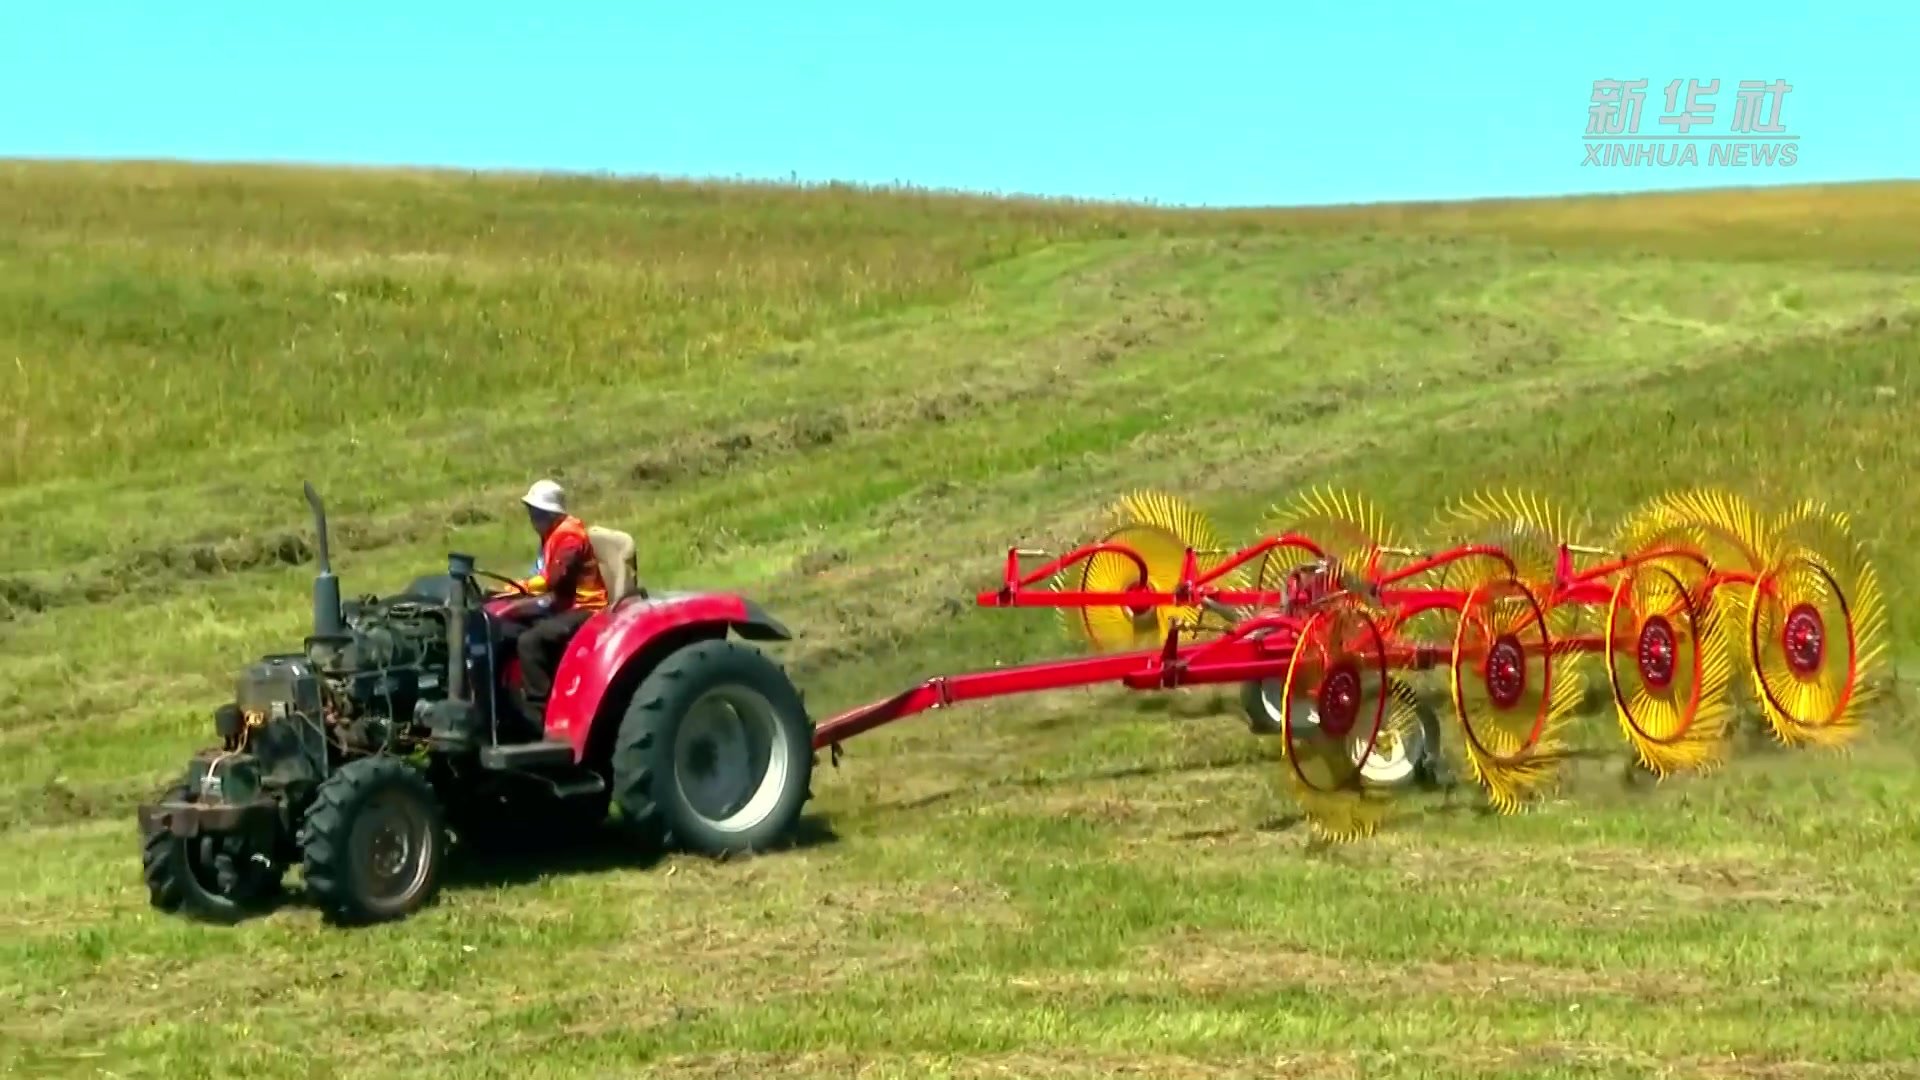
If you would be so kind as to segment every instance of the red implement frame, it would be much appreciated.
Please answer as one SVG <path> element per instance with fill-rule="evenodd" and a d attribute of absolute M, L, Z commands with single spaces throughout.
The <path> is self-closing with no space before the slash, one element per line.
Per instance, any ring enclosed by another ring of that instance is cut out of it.
<path fill-rule="evenodd" d="M 1514 561 L 1499 547 L 1469 544 L 1426 555 L 1394 548 L 1371 552 L 1363 576 L 1331 575 L 1324 551 L 1307 537 L 1292 533 L 1264 538 L 1202 573 L 1194 549 L 1186 550 L 1179 580 L 1168 591 L 1150 588 L 1147 559 L 1125 544 L 1107 542 L 1082 546 L 1032 571 L 1022 572 L 1022 558 L 1044 557 L 1048 553 L 1018 548 L 1008 550 L 1002 586 L 976 596 L 982 607 L 1123 607 L 1136 616 L 1157 607 L 1219 605 L 1260 609 L 1217 637 L 1182 644 L 1177 624 L 1157 648 L 934 677 L 895 696 L 849 710 L 817 726 L 814 749 L 826 748 L 907 716 L 974 700 L 1104 684 L 1141 691 L 1284 678 L 1304 624 L 1312 612 L 1337 597 L 1364 596 L 1377 611 L 1376 624 L 1387 641 L 1387 662 L 1396 669 L 1427 669 L 1454 661 L 1451 646 L 1405 641 L 1393 633 L 1414 617 L 1433 610 L 1463 610 L 1469 594 L 1453 589 L 1399 586 L 1408 579 L 1465 558 L 1492 558 L 1515 574 Z M 1698 563 L 1706 572 L 1702 600 L 1722 585 L 1755 583 L 1756 574 L 1715 570 L 1701 553 L 1682 547 L 1662 547 L 1626 556 L 1598 549 L 1561 545 L 1552 582 L 1538 599 L 1542 613 L 1564 604 L 1605 607 L 1611 603 L 1622 574 L 1653 560 L 1680 559 Z M 1134 587 L 1121 591 L 1071 591 L 1035 586 L 1066 569 L 1102 554 L 1124 557 L 1140 571 Z M 1319 560 L 1293 572 L 1284 590 L 1234 589 L 1216 584 L 1228 574 L 1267 553 L 1286 548 L 1306 550 Z M 1550 642 L 1553 653 L 1600 653 L 1608 644 L 1603 636 L 1589 635 Z M 1606 563 L 1576 572 L 1571 559 L 1574 553 L 1607 557 Z M 1411 558 L 1409 564 L 1385 571 L 1379 566 L 1384 554 Z"/>
<path fill-rule="evenodd" d="M 1432 555 L 1389 573 L 1330 580 L 1323 551 L 1305 536 L 1289 534 L 1264 538 L 1203 573 L 1193 548 L 1186 551 L 1179 581 L 1169 591 L 1149 588 L 1146 558 L 1125 545 L 1105 542 L 1081 547 L 1024 574 L 1020 560 L 1047 554 L 1015 547 L 1008 552 L 1002 586 L 977 596 L 980 607 L 1123 607 L 1136 614 L 1158 607 L 1212 604 L 1265 609 L 1217 637 L 1183 644 L 1175 625 L 1158 648 L 1031 664 L 934 678 L 890 698 L 853 709 L 822 722 L 815 731 L 814 748 L 836 747 L 844 740 L 916 713 L 980 699 L 1112 683 L 1143 691 L 1284 677 L 1301 631 L 1313 610 L 1336 598 L 1364 593 L 1371 603 L 1389 608 L 1382 632 L 1430 609 L 1460 609 L 1467 594 L 1453 590 L 1394 587 L 1395 583 L 1464 557 L 1493 557 L 1512 569 L 1512 561 L 1498 548 L 1468 545 Z M 1135 587 L 1124 591 L 1061 591 L 1035 586 L 1067 568 L 1106 553 L 1130 560 L 1140 572 Z M 1295 572 L 1283 590 L 1233 589 L 1215 583 L 1252 560 L 1284 547 L 1306 550 L 1322 561 Z M 1387 661 L 1396 668 L 1426 669 L 1450 661 L 1451 649 L 1446 646 L 1389 641 Z"/>

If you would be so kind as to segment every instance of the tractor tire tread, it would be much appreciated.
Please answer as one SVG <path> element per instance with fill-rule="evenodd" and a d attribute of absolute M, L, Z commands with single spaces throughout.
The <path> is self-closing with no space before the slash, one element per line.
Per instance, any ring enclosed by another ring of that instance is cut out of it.
<path fill-rule="evenodd" d="M 431 902 L 438 892 L 449 842 L 444 809 L 431 784 L 416 768 L 399 759 L 385 756 L 364 758 L 347 763 L 322 782 L 305 814 L 296 839 L 302 856 L 305 889 L 329 920 L 344 924 L 366 924 L 406 917 Z M 419 801 L 426 812 L 435 835 L 426 881 L 400 908 L 381 911 L 369 906 L 356 892 L 351 858 L 351 831 L 360 810 L 372 794 L 386 786 L 397 786 Z"/>
<path fill-rule="evenodd" d="M 173 852 L 175 845 L 172 835 L 164 830 L 150 830 L 143 836 L 142 853 L 143 878 L 148 888 L 150 907 L 167 914 L 179 911 L 185 900 L 185 886 L 176 867 Z M 161 801 L 184 800 L 190 794 L 187 785 L 179 784 L 167 790 L 161 797 Z"/>
<path fill-rule="evenodd" d="M 163 830 L 149 830 L 142 836 L 142 871 L 152 909 L 168 914 L 183 914 L 198 921 L 222 925 L 233 924 L 266 907 L 281 891 L 281 870 L 265 871 L 249 868 L 238 883 L 238 896 L 212 892 L 195 878 L 186 853 L 186 842 Z M 191 786 L 178 783 L 165 791 L 161 801 L 190 801 Z"/>
<path fill-rule="evenodd" d="M 689 681 L 703 675 L 712 681 L 744 683 L 763 695 L 785 716 L 798 716 L 808 744 L 794 767 L 804 769 L 800 796 L 770 819 L 776 822 L 772 831 L 758 826 L 751 833 L 786 833 L 811 797 L 811 741 L 815 726 L 805 708 L 802 695 L 779 663 L 751 645 L 723 638 L 698 641 L 667 656 L 640 682 L 620 722 L 612 763 L 614 804 L 620 808 L 620 825 L 631 841 L 648 850 L 687 844 L 692 838 L 675 834 L 668 809 L 662 806 L 663 783 L 671 783 L 671 761 L 660 756 L 672 752 L 673 742 L 667 729 L 675 706 L 685 709 Z M 700 846 L 715 850 L 757 850 L 774 845 L 774 841 L 756 839 L 720 844 L 710 839 Z"/>

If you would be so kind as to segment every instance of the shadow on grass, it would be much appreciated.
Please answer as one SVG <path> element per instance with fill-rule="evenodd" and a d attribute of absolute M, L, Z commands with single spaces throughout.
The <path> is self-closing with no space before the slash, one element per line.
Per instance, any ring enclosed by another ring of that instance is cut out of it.
<path fill-rule="evenodd" d="M 676 845 L 665 850 L 643 848 L 621 832 L 616 819 L 611 818 L 591 827 L 556 828 L 543 835 L 525 826 L 496 835 L 457 842 L 449 853 L 439 889 L 443 894 L 529 885 L 551 877 L 583 877 L 624 870 L 649 870 L 683 850 Z M 745 858 L 770 857 L 838 843 L 840 837 L 829 822 L 817 815 L 803 816 L 785 841 L 760 850 Z M 283 910 L 312 907 L 304 889 L 298 885 L 288 885 L 248 905 L 244 911 L 211 921 L 234 926 L 268 917 Z"/>
<path fill-rule="evenodd" d="M 957 786 L 913 798 L 875 804 L 865 811 L 869 813 L 899 813 L 928 809 L 961 797 L 996 791 L 1012 792 L 1046 790 L 1068 784 L 1153 778 L 1211 771 L 1245 765 L 1248 761 L 1243 753 L 1189 762 L 1173 766 L 1150 764 L 1089 771 L 1007 778 Z"/>
<path fill-rule="evenodd" d="M 544 836 L 520 833 L 465 844 L 447 869 L 442 888 L 452 891 L 526 885 L 551 877 L 589 876 L 614 871 L 651 869 L 682 850 L 678 846 L 663 850 L 642 848 L 622 832 L 617 820 L 611 818 L 594 827 Z M 797 823 L 792 833 L 782 842 L 745 857 L 761 858 L 836 844 L 840 838 L 830 823 L 818 815 L 805 815 Z"/>
<path fill-rule="evenodd" d="M 1275 814 L 1250 826 L 1224 826 L 1207 829 L 1189 830 L 1170 834 L 1169 839 L 1181 842 L 1203 843 L 1208 841 L 1231 840 L 1245 835 L 1249 832 L 1276 835 L 1294 831 L 1305 826 L 1307 822 L 1306 815 L 1299 813 Z"/>

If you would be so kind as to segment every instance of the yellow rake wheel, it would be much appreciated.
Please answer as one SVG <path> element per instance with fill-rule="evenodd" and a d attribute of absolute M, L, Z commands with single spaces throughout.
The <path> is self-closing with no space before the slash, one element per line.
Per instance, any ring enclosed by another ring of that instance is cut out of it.
<path fill-rule="evenodd" d="M 1405 742 L 1419 718 L 1405 698 L 1394 694 L 1387 670 L 1386 641 L 1376 622 L 1354 602 L 1338 602 L 1314 612 L 1306 622 L 1285 676 L 1280 709 L 1287 720 L 1283 728 L 1284 785 L 1303 810 L 1314 832 L 1325 839 L 1350 840 L 1373 834 L 1388 811 L 1388 791 L 1366 781 L 1367 766 L 1386 739 Z"/>
<path fill-rule="evenodd" d="M 1742 496 L 1713 489 L 1696 489 L 1659 495 L 1642 504 L 1623 521 L 1620 540 L 1623 550 L 1642 551 L 1657 543 L 1689 542 L 1703 554 L 1715 569 L 1758 573 L 1768 565 L 1777 540 L 1777 529 L 1770 528 L 1756 508 Z"/>
<path fill-rule="evenodd" d="M 1649 552 L 1656 548 L 1685 549 L 1703 555 L 1713 571 L 1758 576 L 1774 563 L 1779 545 L 1779 534 L 1747 499 L 1735 494 L 1706 488 L 1663 494 L 1647 501 L 1624 519 L 1617 544 L 1624 551 Z M 1718 616 L 1714 622 L 1731 656 L 1746 656 L 1745 643 L 1740 640 L 1742 629 L 1750 620 L 1751 589 L 1742 587 L 1719 588 L 1711 599 Z"/>
<path fill-rule="evenodd" d="M 1642 764 L 1659 777 L 1678 772 L 1706 772 L 1724 760 L 1733 711 L 1731 702 L 1732 662 L 1722 639 L 1713 628 L 1714 613 L 1699 587 L 1699 575 L 1681 573 L 1685 568 L 1649 561 L 1636 564 L 1620 576 L 1609 602 L 1606 654 L 1609 682 L 1622 731 Z"/>
<path fill-rule="evenodd" d="M 1478 493 L 1445 506 L 1435 519 L 1434 534 L 1448 546 L 1491 546 L 1499 549 L 1514 563 L 1513 575 L 1543 597 L 1552 586 L 1562 544 L 1583 547 L 1577 539 L 1574 520 L 1561 506 L 1529 492 L 1502 491 Z M 1508 572 L 1499 560 L 1489 556 L 1469 556 L 1448 565 L 1442 572 L 1443 587 L 1466 590 L 1493 576 L 1506 576 Z M 1553 605 L 1548 612 L 1548 628 L 1556 640 L 1587 631 L 1593 615 L 1583 604 Z M 1576 571 L 1592 564 L 1593 556 L 1584 550 L 1569 553 Z"/>
<path fill-rule="evenodd" d="M 1783 515 L 1777 525 L 1778 555 L 1751 589 L 1745 643 L 1758 698 L 1778 741 L 1787 745 L 1837 747 L 1857 736 L 1864 711 L 1882 692 L 1881 676 L 1886 654 L 1886 615 L 1877 575 L 1851 534 L 1846 516 L 1805 502 Z"/>
<path fill-rule="evenodd" d="M 1147 588 L 1168 593 L 1178 585 L 1187 549 L 1193 548 L 1202 574 L 1226 562 L 1215 528 L 1196 508 L 1174 496 L 1156 492 L 1136 492 L 1119 500 L 1111 512 L 1121 523 L 1101 537 L 1099 542 L 1125 545 L 1140 555 L 1147 567 Z M 1198 604 L 1134 610 L 1120 605 L 1061 609 L 1061 616 L 1073 633 L 1089 642 L 1096 651 L 1118 651 L 1151 647 L 1160 643 L 1176 621 L 1186 628 L 1199 628 L 1209 621 Z M 1139 584 L 1139 566 L 1118 553 L 1102 552 L 1068 568 L 1054 579 L 1055 591 L 1125 592 Z"/>
<path fill-rule="evenodd" d="M 1576 669 L 1555 664 L 1543 605 L 1522 582 L 1508 578 L 1483 581 L 1469 592 L 1462 605 L 1454 641 L 1450 685 L 1468 770 L 1500 813 L 1513 813 L 1552 778 L 1564 745 L 1564 726 L 1582 696 L 1584 682 Z"/>
<path fill-rule="evenodd" d="M 1271 509 L 1262 525 L 1266 537 L 1291 533 L 1305 538 L 1321 550 L 1329 564 L 1325 580 L 1330 591 L 1340 591 L 1343 580 L 1365 580 L 1388 559 L 1388 552 L 1400 545 L 1376 505 L 1364 497 L 1330 489 L 1313 489 Z M 1270 549 L 1258 560 L 1254 586 L 1263 591 L 1284 591 L 1290 575 L 1316 561 L 1316 556 L 1300 547 Z M 1365 596 L 1354 595 L 1355 599 L 1365 604 Z"/>

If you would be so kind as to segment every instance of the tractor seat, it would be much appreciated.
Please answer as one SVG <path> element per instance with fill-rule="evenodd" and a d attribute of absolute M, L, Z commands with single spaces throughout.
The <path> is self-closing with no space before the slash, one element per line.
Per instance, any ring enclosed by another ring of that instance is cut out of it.
<path fill-rule="evenodd" d="M 608 608 L 633 595 L 643 593 L 638 577 L 637 568 L 636 545 L 631 535 L 623 531 L 599 526 L 591 526 L 586 530 L 608 592 Z"/>

